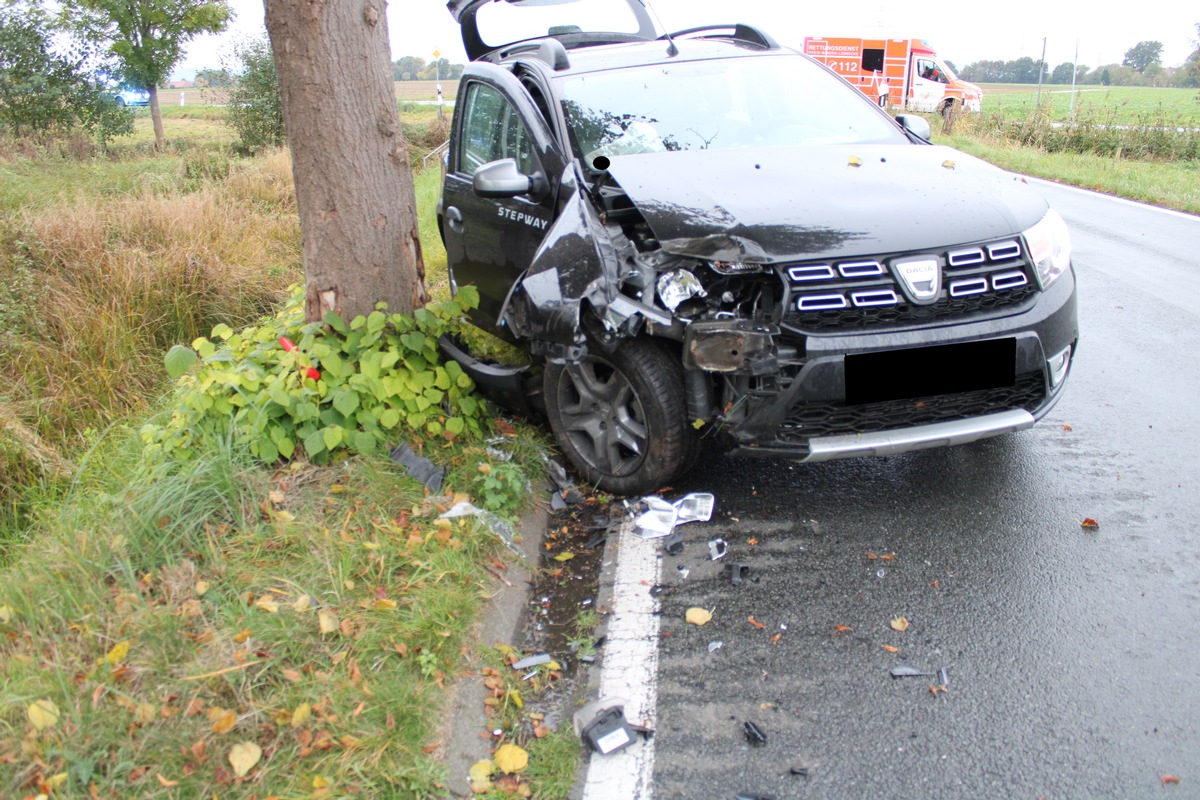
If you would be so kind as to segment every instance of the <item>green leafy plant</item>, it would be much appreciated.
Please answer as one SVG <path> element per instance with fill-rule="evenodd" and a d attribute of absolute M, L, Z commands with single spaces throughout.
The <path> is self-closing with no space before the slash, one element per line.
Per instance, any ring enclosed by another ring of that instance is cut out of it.
<path fill-rule="evenodd" d="M 441 334 L 458 325 L 464 312 L 479 301 L 474 287 L 464 287 L 454 299 L 416 310 L 412 315 L 388 314 L 382 308 L 348 323 L 332 312 L 321 323 L 304 323 L 304 290 L 297 286 L 278 315 L 236 333 L 225 324 L 213 328 L 212 339 L 198 338 L 191 347 L 175 346 L 166 356 L 167 368 L 177 380 L 177 395 L 168 419 L 144 425 L 140 431 L 148 456 L 166 455 L 187 460 L 198 440 L 229 435 L 246 439 L 253 455 L 268 463 L 293 456 L 300 449 L 314 463 L 324 463 L 339 449 L 371 454 L 401 431 L 451 441 L 464 434 L 480 436 L 487 425 L 484 406 L 473 394 L 474 383 L 455 361 L 441 365 L 436 342 Z"/>
<path fill-rule="evenodd" d="M 485 462 L 477 467 L 479 475 L 474 484 L 476 498 L 481 505 L 488 510 L 499 515 L 511 517 L 523 504 L 525 498 L 529 493 L 526 476 L 517 464 L 510 462 L 493 463 Z"/>

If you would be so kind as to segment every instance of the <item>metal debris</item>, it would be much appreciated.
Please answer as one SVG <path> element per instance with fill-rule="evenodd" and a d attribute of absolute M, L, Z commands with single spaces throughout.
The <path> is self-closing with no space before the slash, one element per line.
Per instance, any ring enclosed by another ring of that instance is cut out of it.
<path fill-rule="evenodd" d="M 512 665 L 513 669 L 519 671 L 549 663 L 554 659 L 548 654 L 538 654 L 526 658 L 516 662 Z"/>

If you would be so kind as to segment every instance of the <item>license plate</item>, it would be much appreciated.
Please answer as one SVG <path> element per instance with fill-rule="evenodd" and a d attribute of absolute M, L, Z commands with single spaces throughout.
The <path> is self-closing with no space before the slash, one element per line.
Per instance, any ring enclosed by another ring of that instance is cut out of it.
<path fill-rule="evenodd" d="M 1015 385 L 1016 341 L 1013 337 L 993 340 L 852 355 L 845 357 L 846 402 L 850 405 L 927 397 L 1007 387 Z"/>

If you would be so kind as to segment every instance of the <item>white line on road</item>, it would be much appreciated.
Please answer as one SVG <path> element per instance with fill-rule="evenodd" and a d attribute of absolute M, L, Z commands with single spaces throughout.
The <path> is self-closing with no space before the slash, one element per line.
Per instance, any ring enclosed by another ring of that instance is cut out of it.
<path fill-rule="evenodd" d="M 617 541 L 617 560 L 612 597 L 613 605 L 606 633 L 599 696 L 603 698 L 623 697 L 625 718 L 632 723 L 655 728 L 656 701 L 657 647 L 660 623 L 656 614 L 658 603 L 650 594 L 650 587 L 658 584 L 661 565 L 657 540 L 643 540 L 630 520 L 623 525 Z M 611 755 L 592 754 L 583 793 L 584 800 L 647 800 L 651 798 L 654 760 L 654 739 L 650 738 Z"/>

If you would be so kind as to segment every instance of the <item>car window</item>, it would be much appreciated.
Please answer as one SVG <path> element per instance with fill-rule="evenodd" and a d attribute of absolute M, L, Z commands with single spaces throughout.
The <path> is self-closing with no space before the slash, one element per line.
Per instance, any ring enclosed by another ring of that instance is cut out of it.
<path fill-rule="evenodd" d="M 459 171 L 471 176 L 483 164 L 503 158 L 515 158 L 519 170 L 526 175 L 533 174 L 537 166 L 530 137 L 517 112 L 503 95 L 493 87 L 480 83 L 471 83 L 466 92 L 465 111 L 458 164 Z"/>
<path fill-rule="evenodd" d="M 869 142 L 906 142 L 896 126 L 853 89 L 810 60 L 799 56 L 759 56 L 682 62 L 584 74 L 559 79 L 564 109 L 576 153 L 590 166 L 596 157 L 660 151 Z"/>

